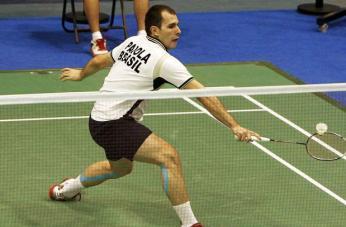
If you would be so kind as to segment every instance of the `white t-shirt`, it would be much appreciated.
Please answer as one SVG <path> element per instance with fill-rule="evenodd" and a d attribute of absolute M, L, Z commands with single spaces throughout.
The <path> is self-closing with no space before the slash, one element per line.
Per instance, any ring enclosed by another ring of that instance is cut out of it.
<path fill-rule="evenodd" d="M 111 54 L 114 61 L 113 65 L 105 80 L 100 92 L 115 92 L 148 91 L 158 89 L 164 82 L 169 83 L 180 89 L 193 78 L 184 65 L 178 60 L 167 52 L 163 44 L 158 40 L 148 36 L 134 36 L 129 38 L 112 50 Z M 136 103 L 136 100 L 126 100 L 117 99 L 109 101 L 96 101 L 90 115 L 94 120 L 101 121 L 105 121 L 118 119 L 122 117 L 130 111 L 130 116 L 137 120 L 142 118 L 144 111 L 144 102 Z"/>

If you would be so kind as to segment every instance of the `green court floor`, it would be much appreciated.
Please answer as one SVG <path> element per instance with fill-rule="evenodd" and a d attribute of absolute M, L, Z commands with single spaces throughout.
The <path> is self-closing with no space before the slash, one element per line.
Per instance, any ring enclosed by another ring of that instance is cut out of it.
<path fill-rule="evenodd" d="M 217 122 L 182 99 L 149 101 L 143 123 L 176 147 L 180 154 L 192 206 L 198 219 L 207 227 L 252 226 L 343 226 L 346 221 L 345 211 L 346 185 L 344 178 L 346 163 L 344 159 L 333 162 L 320 162 L 309 157 L 302 146 L 261 143 L 263 147 L 235 141 L 231 133 Z M 86 165 L 104 159 L 103 151 L 92 140 L 88 131 L 88 117 L 93 103 L 68 103 L 62 104 L 10 105 L 0 106 L 0 155 L 1 159 L 0 172 L 1 176 L 0 193 L 0 222 L 2 226 L 106 226 L 129 227 L 179 227 L 179 221 L 161 187 L 160 167 L 137 162 L 131 175 L 83 191 L 82 202 L 51 202 L 47 195 L 49 185 L 59 181 L 65 177 L 78 175 Z M 250 128 L 266 136 L 302 141 L 307 138 L 302 132 L 313 132 L 316 123 L 322 121 L 328 124 L 330 130 L 346 135 L 346 111 L 315 94 L 297 94 L 292 95 L 273 95 L 229 97 L 221 97 L 225 105 L 242 125 Z M 259 86 L 296 84 L 285 73 L 269 64 L 259 62 L 189 65 L 190 73 L 207 86 Z M 99 89 L 107 72 L 103 71 L 80 82 L 62 82 L 58 80 L 59 70 L 38 70 L 34 71 L 0 71 L 0 95 L 35 93 L 94 91 Z M 281 116 L 284 120 L 276 118 L 275 114 Z"/>

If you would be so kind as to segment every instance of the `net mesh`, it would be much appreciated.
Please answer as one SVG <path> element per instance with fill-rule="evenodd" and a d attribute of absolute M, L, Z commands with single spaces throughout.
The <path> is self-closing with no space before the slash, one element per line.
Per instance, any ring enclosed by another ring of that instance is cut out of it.
<path fill-rule="evenodd" d="M 316 224 L 339 225 L 343 219 L 346 194 L 344 175 L 346 164 L 344 159 L 328 164 L 319 162 L 307 156 L 304 146 L 289 144 L 259 143 L 242 143 L 234 140 L 232 133 L 208 115 L 198 102 L 197 97 L 219 96 L 225 107 L 241 125 L 268 137 L 296 141 L 304 141 L 315 132 L 315 125 L 320 122 L 326 123 L 330 131 L 346 136 L 346 84 L 325 84 L 321 85 L 304 85 L 242 88 L 223 87 L 198 90 L 165 90 L 153 92 L 115 93 L 100 94 L 96 92 L 67 93 L 0 96 L 0 145 L 1 151 L 0 222 L 10 226 L 58 226 L 66 225 L 81 226 L 178 226 L 179 222 L 162 187 L 160 167 L 136 161 L 130 175 L 114 180 L 109 180 L 101 185 L 83 190 L 81 202 L 62 203 L 50 201 L 47 195 L 49 186 L 67 177 L 76 177 L 90 164 L 105 159 L 104 150 L 91 139 L 88 127 L 88 119 L 95 100 L 105 100 L 110 102 L 115 98 L 134 100 L 141 98 L 148 100 L 142 123 L 170 144 L 178 151 L 182 164 L 186 186 L 195 215 L 206 226 L 284 225 L 295 219 L 302 226 L 311 226 L 311 219 L 316 219 Z M 299 213 L 309 213 L 302 217 Z"/>

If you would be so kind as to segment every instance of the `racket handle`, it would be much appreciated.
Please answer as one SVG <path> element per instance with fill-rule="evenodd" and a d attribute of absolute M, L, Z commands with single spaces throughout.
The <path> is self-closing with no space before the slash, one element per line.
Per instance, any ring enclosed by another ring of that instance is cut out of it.
<path fill-rule="evenodd" d="M 258 138 L 254 136 L 251 136 L 251 141 L 266 142 L 273 141 L 271 139 L 266 137 L 262 137 Z M 235 134 L 234 138 L 237 140 L 239 140 L 239 139 Z"/>
<path fill-rule="evenodd" d="M 254 136 L 252 136 L 251 139 L 253 141 L 258 141 L 267 142 L 271 141 L 269 138 L 263 137 L 258 138 Z"/>

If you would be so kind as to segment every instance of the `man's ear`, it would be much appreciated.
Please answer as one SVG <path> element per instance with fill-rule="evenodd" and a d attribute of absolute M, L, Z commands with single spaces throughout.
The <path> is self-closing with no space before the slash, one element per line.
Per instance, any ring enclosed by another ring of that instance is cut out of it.
<path fill-rule="evenodd" d="M 159 35 L 160 29 L 156 26 L 152 26 L 150 27 L 151 35 L 154 37 L 158 37 Z"/>

